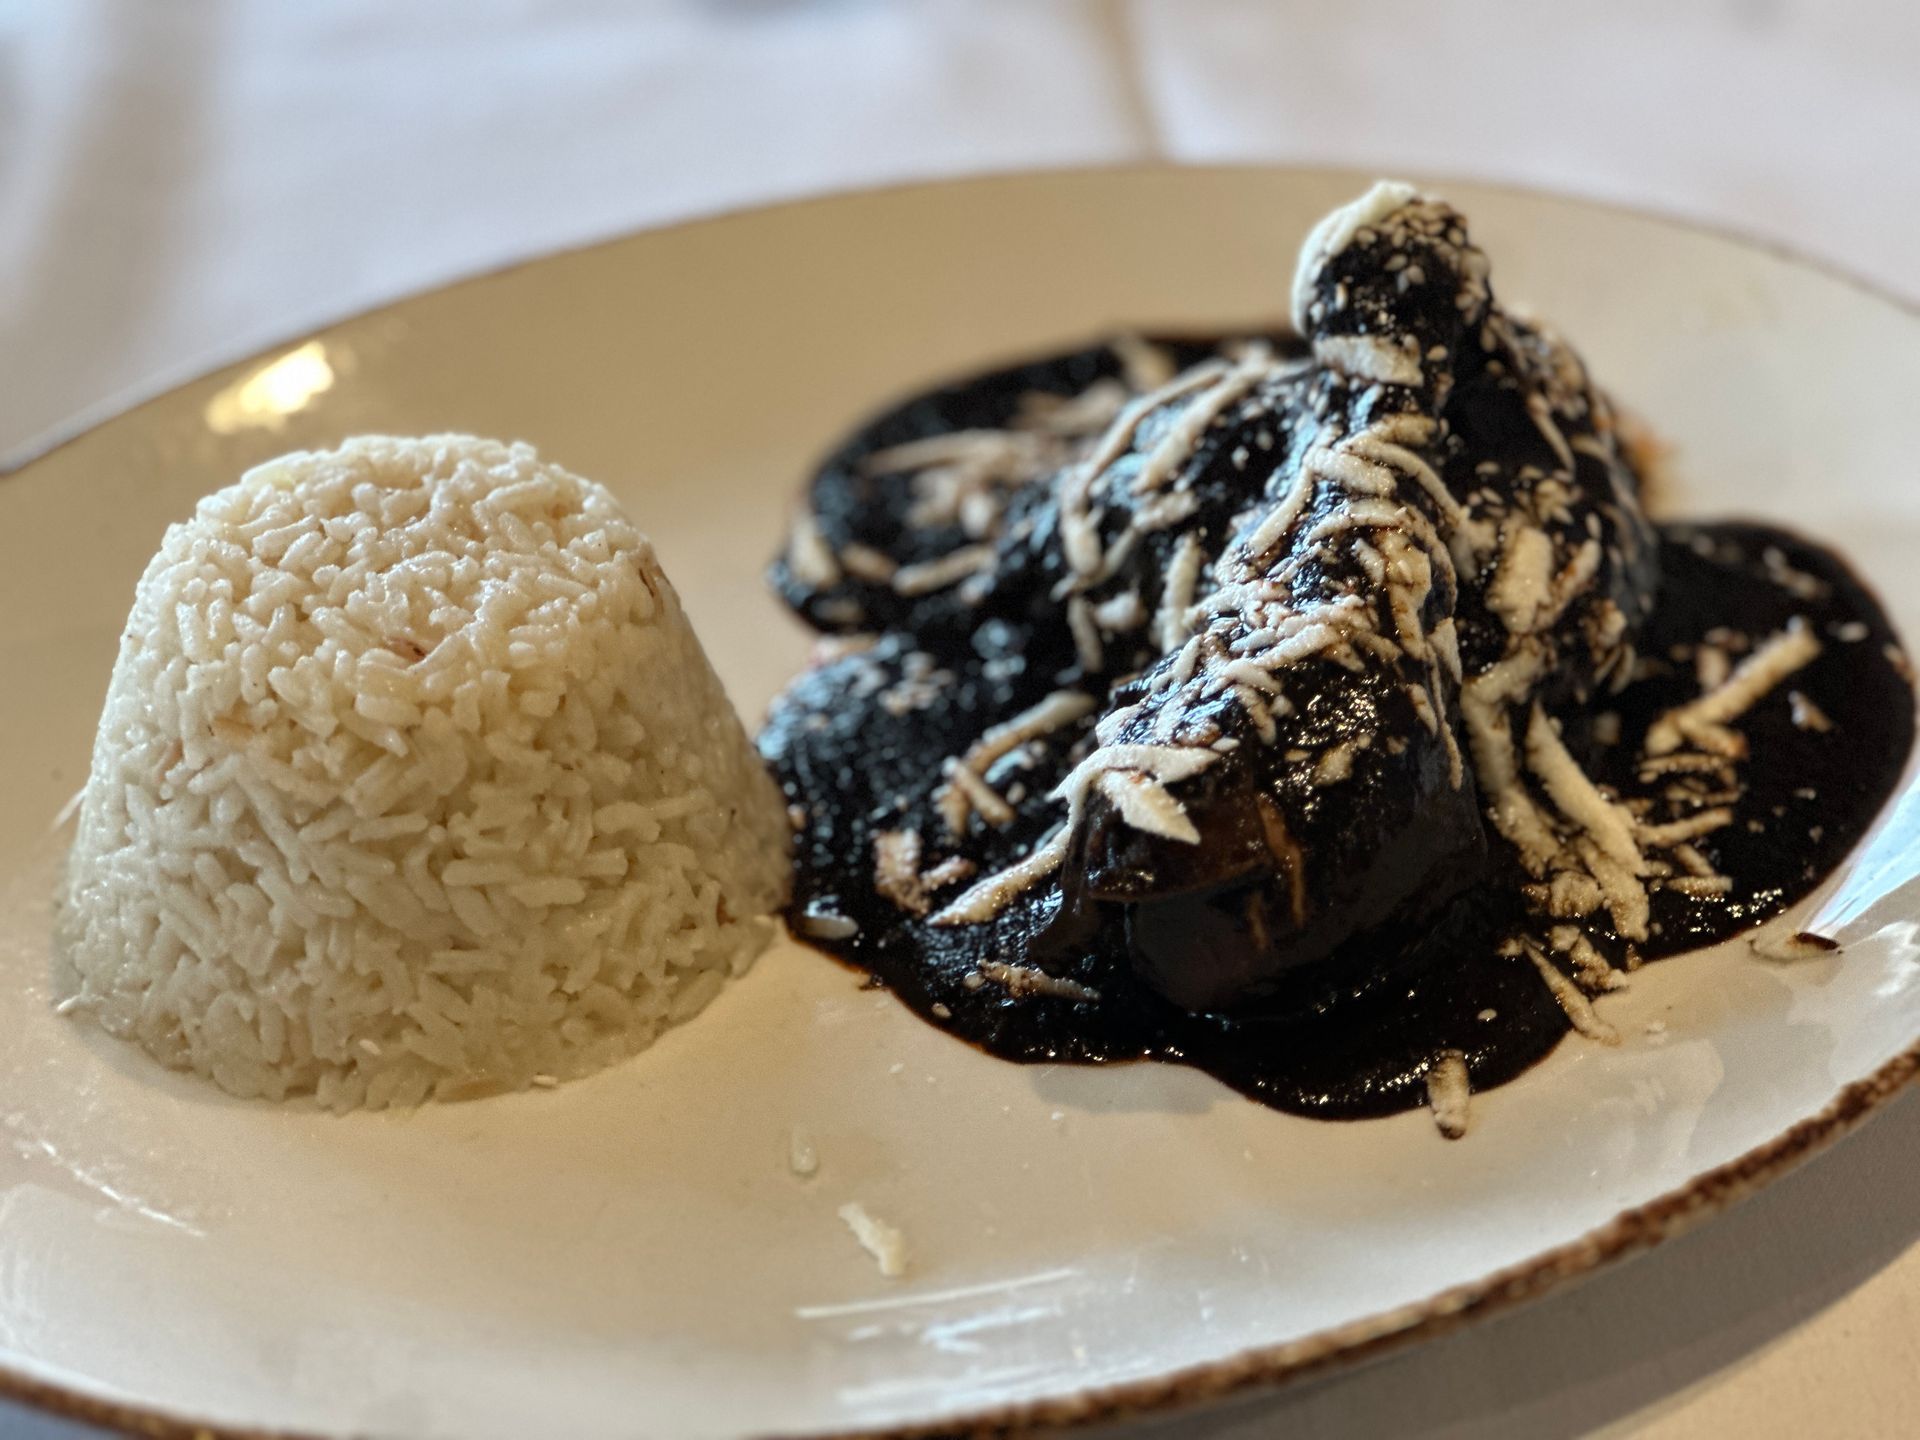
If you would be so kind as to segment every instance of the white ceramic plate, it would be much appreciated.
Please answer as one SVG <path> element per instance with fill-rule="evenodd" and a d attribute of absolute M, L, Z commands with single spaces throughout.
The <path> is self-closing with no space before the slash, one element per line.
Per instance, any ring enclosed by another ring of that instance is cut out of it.
<path fill-rule="evenodd" d="M 562 1089 L 400 1115 L 332 1116 L 230 1100 L 50 1013 L 45 936 L 56 814 L 78 785 L 131 586 L 167 523 L 261 457 L 370 430 L 517 436 L 616 489 L 656 540 L 733 695 L 752 716 L 800 661 L 806 642 L 759 582 L 804 466 L 840 428 L 894 392 L 978 363 L 1078 339 L 1117 323 L 1240 323 L 1281 313 L 1295 244 L 1311 221 L 1371 177 L 1276 170 L 1076 173 L 906 189 L 796 205 L 637 236 L 423 295 L 177 390 L 56 447 L 0 483 L 0 786 L 0 1391 L 167 1434 L 166 1417 L 326 1436 L 712 1436 L 881 1430 L 974 1417 L 1075 1419 L 1190 1399 L 1348 1359 L 1548 1287 L 1721 1206 L 1837 1133 L 1909 1077 L 1920 1019 L 1914 899 L 1859 891 L 1837 956 L 1783 967 L 1737 944 L 1644 971 L 1604 1009 L 1628 1039 L 1616 1050 L 1572 1039 L 1522 1082 L 1476 1100 L 1472 1136 L 1449 1145 L 1424 1114 L 1343 1126 L 1284 1117 L 1170 1066 L 1023 1068 L 983 1058 L 811 952 L 783 944 L 697 1022 L 616 1071 Z M 1454 184 L 1507 296 L 1527 299 L 1573 334 L 1604 381 L 1677 444 L 1681 511 L 1778 517 L 1841 545 L 1880 587 L 1904 633 L 1920 636 L 1920 494 L 1894 481 L 1913 465 L 1907 418 L 1920 387 L 1920 318 L 1805 264 L 1666 222 L 1567 202 Z M 852 1199 L 908 1232 L 912 1273 L 883 1281 L 835 1216 Z M 794 1126 L 816 1138 L 822 1168 L 803 1182 L 786 1162 Z"/>

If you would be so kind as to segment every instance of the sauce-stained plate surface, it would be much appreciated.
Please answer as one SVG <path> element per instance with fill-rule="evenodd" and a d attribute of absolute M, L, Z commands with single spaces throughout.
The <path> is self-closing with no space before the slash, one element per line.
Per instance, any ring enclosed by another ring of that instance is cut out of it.
<path fill-rule="evenodd" d="M 1572 1038 L 1532 1074 L 1475 1102 L 1469 1138 L 1444 1142 L 1427 1115 L 1328 1125 L 1261 1109 L 1197 1073 L 1154 1064 L 1092 1069 L 1003 1065 L 948 1039 L 816 953 L 782 942 L 698 1020 L 622 1067 L 565 1088 L 400 1114 L 336 1116 L 231 1100 L 51 1012 L 46 931 L 62 808 L 78 788 L 131 588 L 167 523 L 260 458 L 366 431 L 464 430 L 519 439 L 613 488 L 654 538 L 722 675 L 752 722 L 807 649 L 759 578 L 809 460 L 860 414 L 923 382 L 1123 325 L 1241 325 L 1282 315 L 1294 248 L 1311 222 L 1371 176 L 1228 169 L 1104 172 L 975 181 L 834 198 L 651 232 L 467 282 L 341 324 L 144 404 L 32 459 L 0 483 L 0 779 L 0 1391 L 125 1425 L 404 1436 L 692 1436 L 865 1432 L 966 1421 L 1071 1420 L 1176 1403 L 1367 1354 L 1551 1286 L 1721 1207 L 1844 1129 L 1909 1078 L 1920 1033 L 1920 898 L 1906 890 L 1901 807 L 1826 901 L 1839 952 L 1782 963 L 1740 942 L 1644 970 L 1601 1007 L 1625 1038 L 1615 1049 Z M 1677 479 L 1666 513 L 1748 514 L 1796 525 L 1848 553 L 1909 637 L 1920 636 L 1920 505 L 1906 425 L 1920 382 L 1920 316 L 1776 253 L 1638 215 L 1457 183 L 1439 188 L 1470 215 L 1506 298 L 1527 301 L 1573 336 L 1601 380 L 1672 442 Z M 910 1273 L 883 1280 L 836 1215 L 851 1200 L 907 1233 Z M 816 1176 L 790 1170 L 796 1128 L 818 1148 Z"/>

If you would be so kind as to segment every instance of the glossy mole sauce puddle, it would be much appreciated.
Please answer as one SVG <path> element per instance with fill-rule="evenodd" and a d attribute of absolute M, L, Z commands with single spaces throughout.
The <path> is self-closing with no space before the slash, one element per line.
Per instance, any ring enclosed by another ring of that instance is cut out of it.
<path fill-rule="evenodd" d="M 1188 1062 L 1276 1108 L 1332 1118 L 1380 1115 L 1426 1103 L 1425 1074 L 1439 1051 L 1463 1053 L 1475 1089 L 1501 1084 L 1545 1056 L 1571 1027 L 1567 1014 L 1527 956 L 1500 954 L 1500 940 L 1529 923 L 1516 870 L 1495 873 L 1450 908 L 1431 934 L 1389 966 L 1337 954 L 1307 1002 L 1229 1015 L 1190 1015 L 1133 979 L 1120 926 L 1102 926 L 1070 967 L 1046 961 L 1094 994 L 1010 993 L 1002 983 L 978 983 L 982 969 L 1031 955 L 1060 907 L 1060 892 L 987 925 L 942 928 L 874 893 L 871 855 L 876 831 L 935 819 L 893 809 L 899 785 L 956 753 L 937 716 L 913 711 L 889 733 L 835 700 L 836 678 L 822 672 L 817 710 L 830 726 L 807 731 L 801 712 L 788 712 L 763 741 L 789 775 L 790 794 L 812 796 L 815 816 L 800 837 L 797 891 L 788 919 L 796 936 L 875 976 L 921 1016 L 1001 1058 L 1025 1061 L 1107 1061 L 1146 1057 Z M 1691 662 L 1674 660 L 1732 615 L 1760 636 L 1801 615 L 1828 639 L 1818 658 L 1742 717 L 1751 750 L 1733 823 L 1697 843 L 1715 869 L 1735 882 L 1725 896 L 1652 891 L 1653 937 L 1640 951 L 1647 961 L 1706 946 L 1766 920 L 1806 894 L 1847 854 L 1893 788 L 1913 740 L 1911 690 L 1885 651 L 1894 639 L 1878 606 L 1836 558 L 1776 530 L 1730 525 L 1670 528 L 1662 536 L 1663 600 L 1643 634 L 1644 653 L 1670 662 L 1605 705 L 1620 716 L 1619 740 L 1594 752 L 1594 778 L 1629 799 L 1650 787 L 1636 764 L 1646 726 L 1699 691 Z M 1831 589 L 1814 603 L 1780 587 L 1759 557 L 1768 546 Z M 844 915 L 859 931 L 837 939 L 818 934 L 818 915 Z M 1795 724 L 1795 707 L 1811 701 L 1832 728 Z"/>
<path fill-rule="evenodd" d="M 1122 906 L 1074 905 L 1056 872 L 983 924 L 938 925 L 925 897 L 888 895 L 876 878 L 876 846 L 941 831 L 931 793 L 944 764 L 978 738 L 980 716 L 1012 716 L 1055 690 L 1069 660 L 1032 628 L 996 619 L 944 638 L 889 632 L 801 675 L 775 710 L 760 741 L 795 807 L 798 879 L 788 919 L 795 936 L 870 974 L 924 1019 L 1011 1061 L 1094 1062 L 1150 1058 L 1191 1064 L 1277 1109 L 1330 1118 L 1384 1115 L 1426 1103 L 1437 1057 L 1459 1055 L 1473 1090 L 1502 1084 L 1544 1057 L 1576 1023 L 1604 1035 L 1604 1016 L 1587 1005 L 1557 955 L 1560 985 L 1545 973 L 1553 925 L 1523 893 L 1528 877 L 1495 836 L 1480 878 L 1415 933 L 1365 934 L 1233 1009 L 1201 1014 L 1173 1004 L 1137 977 Z M 1635 965 L 1713 944 L 1775 915 L 1814 888 L 1863 834 L 1898 779 L 1913 739 L 1913 702 L 1904 659 L 1880 606 L 1837 556 L 1783 531 L 1740 524 L 1674 525 L 1659 530 L 1659 598 L 1636 638 L 1640 662 L 1625 690 L 1553 714 L 1592 779 L 1630 807 L 1692 783 L 1688 807 L 1732 806 L 1733 818 L 1690 843 L 1700 872 L 1732 882 L 1718 894 L 1682 875 L 1649 884 L 1650 934 L 1634 948 L 1616 946 L 1585 973 L 1588 991 L 1611 988 Z M 1645 763 L 1642 740 L 1659 717 L 1703 694 L 1702 648 L 1735 663 L 1793 623 L 1813 630 L 1820 653 L 1738 716 L 1746 747 L 1733 789 Z M 933 393 L 890 413 L 899 434 L 867 432 L 856 446 L 1004 422 L 1010 389 L 1038 385 L 1073 395 L 1113 368 L 1083 351 Z M 991 843 L 998 866 L 1030 853 L 1059 821 L 1063 807 L 1036 802 L 1068 766 L 1056 755 L 1010 793 L 1026 799 Z M 1174 356 L 1183 365 L 1211 353 L 1211 341 L 1186 341 Z M 932 676 L 948 687 L 937 700 L 915 690 Z M 790 575 L 778 572 L 791 602 L 809 607 Z"/>

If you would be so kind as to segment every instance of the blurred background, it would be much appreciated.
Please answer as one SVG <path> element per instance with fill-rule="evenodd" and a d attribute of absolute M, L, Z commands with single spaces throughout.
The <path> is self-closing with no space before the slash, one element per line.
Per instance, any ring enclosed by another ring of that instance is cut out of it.
<path fill-rule="evenodd" d="M 1493 0 L 651 0 L 299 0 L 0 0 L 0 455 L 84 411 L 422 286 L 541 251 L 692 215 L 828 190 L 982 171 L 1098 164 L 1287 161 L 1350 164 L 1420 176 L 1496 178 L 1661 208 L 1776 238 L 1918 295 L 1910 254 L 1920 219 L 1920 11 L 1914 0 L 1620 0 L 1580 6 Z"/>
<path fill-rule="evenodd" d="M 1920 301 L 1920 5 L 1913 0 L 1623 0 L 1574 6 L 1504 0 L 669 0 L 297 0 L 0 0 L 0 457 L 84 416 L 352 311 L 476 270 L 647 225 L 824 191 L 980 172 L 1087 165 L 1297 162 L 1502 180 L 1679 213 L 1790 245 Z M 1909 1098 L 1851 1142 L 1704 1231 L 1553 1301 L 1255 1410 L 1152 1428 L 1156 1436 L 1905 1435 L 1920 1429 L 1919 1106 Z M 3 1440 L 90 1434 L 0 1404 Z"/>

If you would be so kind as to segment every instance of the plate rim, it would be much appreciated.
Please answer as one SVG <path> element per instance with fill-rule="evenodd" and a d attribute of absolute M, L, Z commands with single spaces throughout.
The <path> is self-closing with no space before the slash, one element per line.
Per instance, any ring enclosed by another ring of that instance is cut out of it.
<path fill-rule="evenodd" d="M 933 1421 L 804 1434 L 806 1440 L 933 1440 L 938 1437 L 1019 1435 L 1042 1428 L 1075 1427 L 1190 1409 L 1375 1360 L 1539 1298 L 1686 1232 L 1827 1149 L 1920 1078 L 1919 1037 L 1871 1073 L 1844 1086 L 1827 1105 L 1768 1140 L 1567 1241 L 1479 1278 L 1395 1308 L 1301 1336 L 1145 1377 L 980 1409 Z M 771 213 L 926 190 L 1178 174 L 1336 178 L 1367 184 L 1376 167 L 1252 161 L 1194 164 L 1136 161 L 988 170 L 941 177 L 889 181 L 711 210 L 524 255 L 394 296 L 295 332 L 189 375 L 113 395 L 0 455 L 0 485 L 105 426 L 316 337 L 428 297 L 440 296 L 554 260 L 606 249 L 646 236 L 744 220 Z M 1727 242 L 1818 274 L 1920 320 L 1920 302 L 1839 262 L 1730 223 L 1551 187 L 1403 167 L 1387 167 L 1425 187 L 1466 187 L 1593 209 Z M 230 1424 L 113 1398 L 29 1373 L 0 1360 L 0 1399 L 55 1416 L 154 1440 L 338 1440 L 320 1432 Z"/>
<path fill-rule="evenodd" d="M 1920 295 L 1910 296 L 1835 259 L 1726 220 L 1687 214 L 1660 206 L 1585 194 L 1576 190 L 1418 167 L 1371 167 L 1329 163 L 1228 160 L 1189 164 L 1165 160 L 1118 160 L 1025 168 L 995 168 L 936 177 L 885 180 L 764 201 L 722 206 L 515 256 L 340 313 L 202 366 L 191 374 L 135 382 L 0 451 L 0 484 L 101 428 L 216 377 L 244 369 L 303 342 L 419 300 L 447 294 L 555 260 L 609 249 L 648 235 L 672 233 L 769 214 L 918 191 L 1031 182 L 1041 184 L 1081 178 L 1195 174 L 1225 177 L 1253 175 L 1345 178 L 1364 186 L 1387 170 L 1423 188 L 1471 187 L 1508 195 L 1590 208 L 1732 243 L 1820 274 L 1920 319 Z"/>

